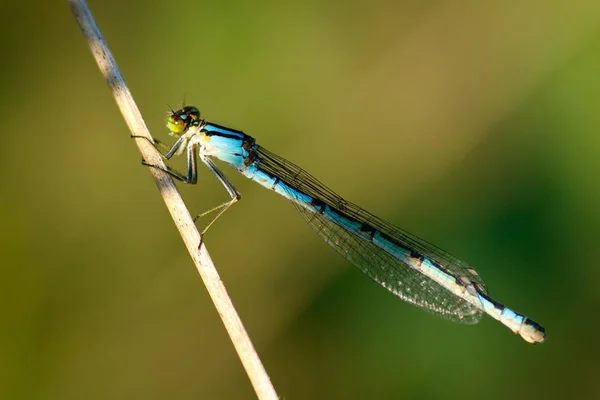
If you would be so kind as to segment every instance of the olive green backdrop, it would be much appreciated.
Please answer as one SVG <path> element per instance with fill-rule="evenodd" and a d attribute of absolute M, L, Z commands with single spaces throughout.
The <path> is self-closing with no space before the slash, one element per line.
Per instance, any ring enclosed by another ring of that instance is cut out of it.
<path fill-rule="evenodd" d="M 487 316 L 476 326 L 463 326 L 440 319 L 400 301 L 370 281 L 327 246 L 285 200 L 225 168 L 244 197 L 210 231 L 205 241 L 280 396 L 287 399 L 591 399 L 600 397 L 600 353 L 597 335 L 600 305 L 600 4 L 597 0 L 552 1 L 250 1 L 111 1 L 89 4 L 155 137 L 172 144 L 164 125 L 168 105 L 196 104 L 208 120 L 253 134 L 262 145 L 300 165 L 349 200 L 471 262 L 485 279 L 493 297 L 547 327 L 548 341 L 532 347 Z M 255 396 L 221 323 L 175 229 L 65 1 L 9 2 L 0 3 L 0 132 L 2 139 L 0 190 L 0 399 L 251 399 Z M 197 186 L 180 188 L 192 213 L 199 213 L 227 199 L 226 191 L 203 169 Z M 184 169 L 184 159 L 171 164 Z"/>

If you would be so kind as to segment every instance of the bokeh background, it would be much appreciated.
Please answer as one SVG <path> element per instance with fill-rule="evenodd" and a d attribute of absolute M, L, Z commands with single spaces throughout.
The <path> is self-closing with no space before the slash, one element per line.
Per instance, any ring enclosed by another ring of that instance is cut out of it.
<path fill-rule="evenodd" d="M 154 136 L 172 144 L 164 126 L 167 105 L 196 104 L 208 120 L 246 131 L 267 148 L 299 164 L 349 200 L 471 262 L 485 279 L 493 297 L 546 326 L 548 341 L 532 347 L 487 316 L 476 326 L 457 325 L 401 302 L 369 280 L 322 242 L 285 200 L 225 168 L 244 197 L 210 231 L 205 241 L 280 396 L 287 399 L 532 399 L 600 399 L 600 347 L 597 336 L 600 313 L 600 76 L 600 2 L 595 0 L 551 1 L 304 1 L 279 3 L 264 1 L 91 1 L 92 9 Z M 0 130 L 3 140 L 0 176 L 0 399 L 250 399 L 255 397 L 222 325 L 176 231 L 68 7 L 65 1 L 0 2 Z M 203 169 L 197 187 L 180 187 L 192 213 L 199 213 L 227 199 L 224 189 Z M 183 159 L 172 163 L 181 170 Z"/>

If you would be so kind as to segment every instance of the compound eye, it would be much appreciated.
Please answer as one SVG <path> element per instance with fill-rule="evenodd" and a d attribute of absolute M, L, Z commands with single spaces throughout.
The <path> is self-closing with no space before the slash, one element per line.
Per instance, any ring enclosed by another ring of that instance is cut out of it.
<path fill-rule="evenodd" d="M 185 133 L 190 126 L 197 126 L 200 122 L 200 113 L 196 107 L 191 106 L 187 106 L 177 111 L 172 112 L 167 121 L 167 126 L 171 133 L 176 134 L 181 134 Z"/>
<path fill-rule="evenodd" d="M 173 133 L 177 134 L 181 134 L 185 132 L 190 124 L 191 120 L 187 114 L 180 112 L 182 111 L 178 111 L 171 114 L 168 119 L 166 124 L 168 129 Z"/>

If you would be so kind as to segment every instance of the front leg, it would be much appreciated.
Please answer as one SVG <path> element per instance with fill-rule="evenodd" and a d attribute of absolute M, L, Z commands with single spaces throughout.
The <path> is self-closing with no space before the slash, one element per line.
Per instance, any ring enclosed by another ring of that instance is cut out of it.
<path fill-rule="evenodd" d="M 197 145 L 193 144 L 187 146 L 188 170 L 187 175 L 184 174 L 168 166 L 164 167 L 148 163 L 142 158 L 142 164 L 146 166 L 152 167 L 160 170 L 170 175 L 174 178 L 182 182 L 190 184 L 197 184 L 197 172 L 196 149 Z M 167 158 L 168 154 L 164 158 Z"/>
<path fill-rule="evenodd" d="M 147 137 L 141 136 L 131 135 L 131 138 L 141 138 L 147 140 L 164 158 L 168 160 L 175 155 L 181 155 L 185 149 L 187 141 L 187 137 L 183 136 L 180 137 L 170 149 L 167 145 L 156 139 L 153 138 L 154 142 Z M 165 150 L 168 150 L 166 154 L 161 151 L 158 147 L 159 146 Z"/>

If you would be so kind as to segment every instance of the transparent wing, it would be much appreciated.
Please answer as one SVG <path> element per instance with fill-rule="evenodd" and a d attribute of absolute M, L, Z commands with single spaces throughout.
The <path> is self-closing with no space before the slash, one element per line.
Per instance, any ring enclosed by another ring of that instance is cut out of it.
<path fill-rule="evenodd" d="M 477 323 L 483 314 L 480 309 L 454 294 L 431 279 L 412 268 L 400 259 L 369 241 L 346 230 L 325 216 L 301 205 L 294 203 L 297 209 L 307 222 L 328 244 L 360 270 L 380 285 L 404 300 L 447 319 L 457 322 L 470 324 Z M 263 148 L 259 148 L 258 152 L 261 158 L 260 168 L 276 176 L 293 187 L 323 202 L 362 224 L 370 226 L 391 238 L 405 248 L 414 250 L 436 262 L 453 275 L 459 277 L 464 276 L 477 283 L 481 292 L 486 293 L 484 282 L 470 266 L 436 247 L 417 237 L 397 228 L 338 196 L 305 171 L 288 161 L 269 152 Z M 297 193 L 290 191 L 289 196 L 294 197 Z"/>

